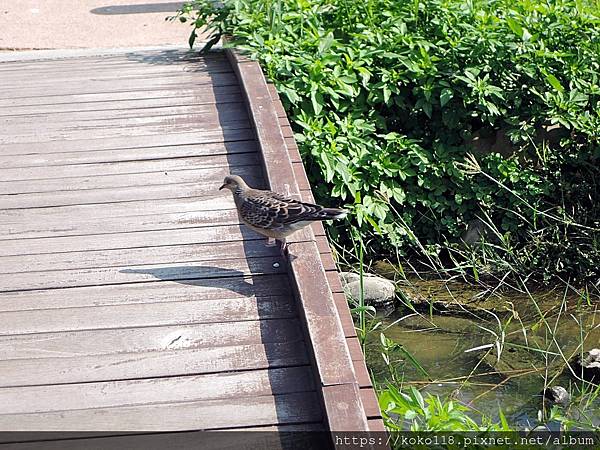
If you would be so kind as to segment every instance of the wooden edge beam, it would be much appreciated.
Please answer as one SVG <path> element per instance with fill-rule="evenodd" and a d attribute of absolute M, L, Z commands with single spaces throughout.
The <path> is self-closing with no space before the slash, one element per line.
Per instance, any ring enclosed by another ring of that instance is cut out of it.
<path fill-rule="evenodd" d="M 288 240 L 290 277 L 297 296 L 306 332 L 310 340 L 328 426 L 331 431 L 369 431 L 369 423 L 362 399 L 366 395 L 361 392 L 338 310 L 316 242 L 312 227 L 306 227 Z M 300 198 L 302 194 L 297 178 L 306 178 L 305 171 L 293 165 L 286 142 L 293 142 L 293 134 L 287 122 L 279 122 L 282 110 L 278 97 L 273 94 L 274 88 L 269 86 L 259 64 L 246 58 L 234 49 L 229 48 L 224 50 L 239 81 L 263 156 L 263 168 L 271 189 Z M 307 179 L 301 181 L 304 188 L 309 187 Z"/>

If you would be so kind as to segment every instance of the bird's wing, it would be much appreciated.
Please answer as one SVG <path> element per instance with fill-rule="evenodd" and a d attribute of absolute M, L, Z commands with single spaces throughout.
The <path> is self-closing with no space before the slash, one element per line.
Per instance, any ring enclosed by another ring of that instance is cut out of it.
<path fill-rule="evenodd" d="M 292 224 L 305 220 L 314 220 L 314 214 L 323 209 L 321 206 L 301 202 L 270 191 L 266 191 L 252 190 L 247 192 L 240 206 L 240 213 L 243 219 L 251 225 L 260 228 L 272 230 L 278 230 Z"/>

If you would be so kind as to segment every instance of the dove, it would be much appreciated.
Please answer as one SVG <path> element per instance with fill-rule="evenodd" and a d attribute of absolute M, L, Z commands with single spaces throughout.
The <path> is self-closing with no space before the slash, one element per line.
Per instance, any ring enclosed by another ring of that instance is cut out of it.
<path fill-rule="evenodd" d="M 241 177 L 234 175 L 225 176 L 223 185 L 219 189 L 229 189 L 232 193 L 237 209 L 239 217 L 244 224 L 254 231 L 271 239 L 275 239 L 281 243 L 282 254 L 286 247 L 285 238 L 315 221 L 342 219 L 348 215 L 348 210 L 336 208 L 327 208 L 320 205 L 302 202 L 281 194 L 267 190 L 252 189 Z"/>

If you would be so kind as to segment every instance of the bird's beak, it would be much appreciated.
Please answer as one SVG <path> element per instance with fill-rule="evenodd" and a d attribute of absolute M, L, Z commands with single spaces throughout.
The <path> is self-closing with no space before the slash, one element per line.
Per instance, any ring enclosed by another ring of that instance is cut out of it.
<path fill-rule="evenodd" d="M 221 190 L 226 187 L 227 184 L 225 183 L 218 189 Z"/>

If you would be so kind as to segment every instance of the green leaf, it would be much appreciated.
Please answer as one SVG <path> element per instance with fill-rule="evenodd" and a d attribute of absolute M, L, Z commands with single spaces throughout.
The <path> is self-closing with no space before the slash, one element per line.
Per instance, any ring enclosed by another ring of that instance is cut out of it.
<path fill-rule="evenodd" d="M 323 98 L 321 93 L 316 90 L 312 90 L 310 94 L 311 101 L 315 115 L 319 115 L 321 112 L 323 108 Z"/>
<path fill-rule="evenodd" d="M 432 104 L 428 102 L 426 102 L 421 106 L 423 106 L 423 110 L 427 116 L 431 119 L 432 117 Z"/>
<path fill-rule="evenodd" d="M 190 49 L 193 48 L 197 35 L 195 30 L 193 30 L 190 35 L 188 41 L 188 42 Z"/>
<path fill-rule="evenodd" d="M 334 41 L 334 37 L 332 32 L 328 33 L 326 37 L 321 39 L 319 42 L 318 51 L 321 55 L 322 54 L 328 50 L 332 45 Z"/>
<path fill-rule="evenodd" d="M 386 104 L 389 103 L 389 100 L 391 96 L 391 90 L 386 86 L 388 85 L 384 85 L 383 88 L 383 97 L 384 101 Z"/>
<path fill-rule="evenodd" d="M 559 81 L 554 75 L 548 73 L 546 74 L 545 75 L 546 79 L 551 86 L 556 90 L 560 92 L 564 92 L 564 88 L 563 87 Z"/>
<path fill-rule="evenodd" d="M 506 20 L 508 25 L 511 29 L 518 37 L 523 38 L 523 29 L 521 25 L 514 19 L 510 17 L 507 17 Z"/>
<path fill-rule="evenodd" d="M 447 88 L 443 88 L 440 94 L 440 103 L 441 107 L 444 107 L 450 100 L 453 96 L 454 95 L 452 90 Z"/>
<path fill-rule="evenodd" d="M 426 408 L 424 400 L 420 392 L 413 386 L 411 386 L 410 389 L 410 395 L 418 404 L 420 408 L 421 408 L 424 412 Z"/>
<path fill-rule="evenodd" d="M 410 409 L 405 412 L 404 417 L 407 420 L 411 420 L 417 417 L 417 412 L 411 409 Z"/>
<path fill-rule="evenodd" d="M 499 409 L 499 416 L 502 426 L 503 430 L 507 430 L 506 431 L 510 430 L 510 428 L 506 418 L 500 407 Z"/>

